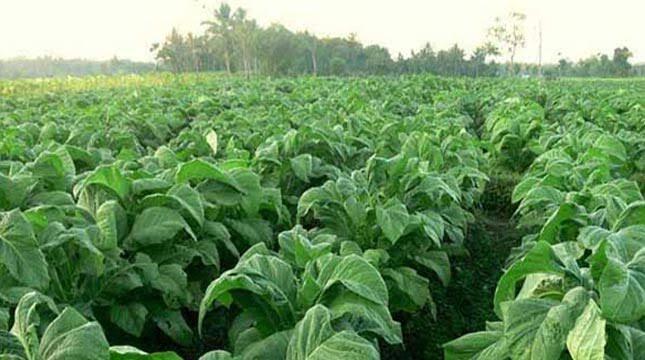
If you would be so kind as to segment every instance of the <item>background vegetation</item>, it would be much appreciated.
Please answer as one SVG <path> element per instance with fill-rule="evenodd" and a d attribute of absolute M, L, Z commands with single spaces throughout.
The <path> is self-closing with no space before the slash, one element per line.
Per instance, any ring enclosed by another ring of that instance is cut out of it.
<path fill-rule="evenodd" d="M 224 3 L 204 23 L 204 32 L 183 34 L 174 29 L 160 42 L 152 45 L 150 51 L 154 53 L 157 64 L 115 59 L 104 61 L 95 61 L 79 59 L 68 60 L 49 57 L 25 59 L 0 60 L 0 78 L 50 77 L 149 72 L 157 70 L 170 71 L 174 73 L 220 71 L 246 75 L 265 75 L 274 76 L 297 75 L 349 76 L 424 73 L 446 76 L 492 77 L 513 75 L 559 77 L 613 77 L 644 76 L 645 64 L 633 65 L 628 61 L 633 55 L 627 47 L 619 46 L 611 54 L 597 54 L 572 62 L 564 54 L 557 64 L 536 64 L 515 62 L 515 57 L 518 51 L 526 45 L 525 28 L 526 15 L 519 13 L 511 13 L 495 20 L 479 46 L 471 54 L 456 44 L 446 49 L 434 49 L 428 41 L 423 47 L 408 54 L 392 54 L 383 46 L 362 44 L 354 33 L 346 37 L 319 37 L 306 31 L 295 32 L 278 23 L 263 28 L 241 8 L 235 9 Z"/>

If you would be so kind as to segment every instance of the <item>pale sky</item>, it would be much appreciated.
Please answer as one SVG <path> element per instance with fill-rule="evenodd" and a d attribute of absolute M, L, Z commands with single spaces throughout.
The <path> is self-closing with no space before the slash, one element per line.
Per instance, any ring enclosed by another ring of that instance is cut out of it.
<path fill-rule="evenodd" d="M 631 62 L 645 62 L 645 0 L 434 0 L 229 0 L 229 4 L 234 7 L 241 6 L 263 26 L 278 22 L 293 30 L 309 30 L 320 36 L 344 36 L 354 32 L 364 44 L 379 44 L 388 48 L 393 56 L 400 52 L 405 55 L 429 41 L 435 49 L 447 48 L 456 42 L 469 52 L 485 40 L 486 30 L 493 22 L 495 17 L 506 14 L 510 11 L 520 11 L 527 14 L 526 28 L 527 44 L 518 56 L 519 60 L 536 62 L 538 50 L 537 29 L 541 20 L 543 31 L 543 62 L 556 62 L 560 53 L 573 61 L 599 52 L 612 54 L 616 46 L 627 46 L 635 55 Z M 107 59 L 115 56 L 137 60 L 153 61 L 153 56 L 148 50 L 152 43 L 161 41 L 174 26 L 183 31 L 201 32 L 200 22 L 208 18 L 220 1 L 214 0 L 0 0 L 0 58 L 49 55 L 71 58 Z"/>

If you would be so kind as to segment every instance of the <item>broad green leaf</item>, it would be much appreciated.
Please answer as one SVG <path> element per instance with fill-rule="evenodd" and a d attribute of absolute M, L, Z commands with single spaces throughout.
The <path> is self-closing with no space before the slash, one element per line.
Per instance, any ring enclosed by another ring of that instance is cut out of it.
<path fill-rule="evenodd" d="M 216 300 L 228 307 L 234 301 L 240 301 L 242 306 L 247 305 L 246 310 L 253 311 L 258 322 L 257 326 L 261 331 L 269 330 L 270 325 L 281 320 L 286 321 L 293 319 L 297 290 L 294 276 L 291 267 L 286 263 L 277 257 L 256 252 L 257 245 L 245 253 L 234 269 L 227 271 L 209 285 L 200 304 L 199 319 L 199 327 L 200 331 L 205 314 Z M 240 296 L 236 297 L 232 293 L 233 289 Z"/>
<path fill-rule="evenodd" d="M 22 345 L 24 353 L 30 358 L 38 356 L 39 339 L 38 328 L 40 324 L 40 320 L 38 308 L 42 304 L 46 305 L 51 312 L 57 314 L 58 310 L 52 299 L 37 292 L 30 292 L 21 297 L 14 313 L 14 322 L 10 331 L 19 341 Z"/>
<path fill-rule="evenodd" d="M 603 271 L 598 284 L 598 289 L 600 296 L 600 306 L 604 317 L 610 320 L 622 323 L 627 323 L 641 319 L 645 316 L 645 248 L 641 248 L 630 262 L 625 263 L 613 257 L 609 257 Z"/>
<path fill-rule="evenodd" d="M 183 346 L 188 347 L 192 346 L 193 342 L 193 333 L 183 316 L 179 310 L 171 310 L 165 309 L 156 312 L 152 315 L 152 319 L 163 332 L 177 343 Z"/>
<path fill-rule="evenodd" d="M 328 307 L 332 314 L 332 318 L 347 323 L 351 324 L 353 330 L 360 334 L 368 333 L 375 334 L 381 337 L 390 344 L 398 344 L 402 342 L 402 336 L 400 324 L 392 319 L 387 304 L 381 304 L 373 302 L 353 292 L 342 289 L 335 292 L 333 297 L 327 296 L 331 299 L 322 303 Z"/>
<path fill-rule="evenodd" d="M 390 307 L 395 311 L 401 310 L 411 312 L 417 311 L 423 307 L 430 297 L 429 287 L 429 281 L 425 278 L 417 274 L 416 270 L 406 267 L 400 267 L 395 269 L 389 268 L 382 270 L 381 272 L 388 286 L 390 302 Z"/>
<path fill-rule="evenodd" d="M 214 165 L 199 159 L 196 159 L 181 165 L 176 175 L 176 183 L 186 183 L 193 180 L 200 181 L 208 179 L 224 184 L 240 192 L 243 192 L 235 182 L 232 177 L 228 175 Z"/>
<path fill-rule="evenodd" d="M 118 245 L 119 240 L 124 237 L 128 229 L 127 216 L 124 209 L 115 201 L 107 201 L 100 206 L 96 214 L 96 223 L 100 230 L 101 234 L 99 242 L 96 244 L 97 248 L 103 251 L 107 251 L 115 249 Z"/>
<path fill-rule="evenodd" d="M 266 337 L 245 347 L 243 351 L 239 354 L 235 354 L 235 358 L 246 359 L 250 359 L 282 360 L 284 359 L 292 332 L 291 330 L 284 330 L 286 331 L 277 332 Z"/>
<path fill-rule="evenodd" d="M 467 334 L 443 345 L 444 351 L 444 356 L 445 360 L 495 360 L 508 358 L 508 351 L 502 331 L 483 331 Z"/>
<path fill-rule="evenodd" d="M 173 352 L 162 352 L 154 353 L 150 354 L 140 350 L 131 346 L 113 346 L 109 348 L 109 359 L 112 360 L 181 360 L 183 359 Z"/>
<path fill-rule="evenodd" d="M 645 225 L 645 201 L 636 201 L 638 202 L 631 203 L 620 215 L 614 226 L 614 230 L 621 229 L 632 225 L 636 225 L 640 224 Z"/>
<path fill-rule="evenodd" d="M 147 178 L 137 179 L 132 181 L 132 191 L 134 195 L 143 195 L 149 193 L 165 192 L 172 187 L 172 183 L 160 178 L 152 177 L 154 178 Z"/>
<path fill-rule="evenodd" d="M 377 223 L 389 241 L 394 245 L 404 232 L 410 221 L 410 216 L 404 204 L 396 199 L 390 199 L 385 205 L 376 207 L 376 213 Z"/>
<path fill-rule="evenodd" d="M 508 305 L 509 318 L 506 334 L 512 354 L 522 354 L 521 358 L 528 358 L 537 360 L 560 359 L 562 353 L 565 348 L 567 334 L 574 326 L 576 320 L 590 299 L 586 290 L 580 286 L 568 292 L 560 303 L 549 308 L 544 318 L 523 307 L 518 308 L 520 315 L 513 313 L 513 304 Z M 522 317 L 525 310 L 527 314 L 533 314 L 533 317 L 525 317 L 523 318 L 534 324 L 539 321 L 537 329 L 529 328 L 512 318 L 513 316 Z"/>
<path fill-rule="evenodd" d="M 272 240 L 273 236 L 271 227 L 267 221 L 260 219 L 245 218 L 243 219 L 227 219 L 224 223 L 240 237 L 248 247 L 261 243 L 270 244 Z"/>
<path fill-rule="evenodd" d="M 234 360 L 233 356 L 229 353 L 225 351 L 219 350 L 214 350 L 216 351 L 211 351 L 203 355 L 198 359 L 200 360 Z"/>
<path fill-rule="evenodd" d="M 103 166 L 98 168 L 83 181 L 83 187 L 87 187 L 91 185 L 97 185 L 112 191 L 123 201 L 127 198 L 131 191 L 131 181 L 125 177 L 115 165 Z"/>
<path fill-rule="evenodd" d="M 40 358 L 44 360 L 64 360 L 68 359 L 91 360 L 103 360 L 109 357 L 109 346 L 100 325 L 96 322 L 89 322 L 73 308 L 67 307 L 47 328 L 42 337 L 39 348 Z"/>
<path fill-rule="evenodd" d="M 219 244 L 225 247 L 229 253 L 237 258 L 241 257 L 236 246 L 232 243 L 230 234 L 227 228 L 222 223 L 211 221 L 206 221 L 204 225 L 204 232 L 209 237 L 213 239 Z"/>
<path fill-rule="evenodd" d="M 36 185 L 37 179 L 31 176 L 21 175 L 9 177 L 0 173 L 0 210 L 10 210 L 19 207 L 24 203 L 33 187 Z"/>
<path fill-rule="evenodd" d="M 158 159 L 160 165 L 164 168 L 170 168 L 176 166 L 178 163 L 177 154 L 165 145 L 161 145 L 154 153 L 154 157 Z"/>
<path fill-rule="evenodd" d="M 606 342 L 606 331 L 605 329 L 606 321 L 601 317 L 600 310 L 594 301 L 589 301 L 583 312 L 577 320 L 574 327 L 569 334 L 566 341 L 567 347 L 573 360 L 604 360 L 604 350 Z"/>
<path fill-rule="evenodd" d="M 204 213 L 204 209 L 201 197 L 199 193 L 186 184 L 181 185 L 177 185 L 173 187 L 168 191 L 168 195 L 173 196 L 182 206 L 182 207 L 199 226 L 202 227 L 205 219 Z"/>
<path fill-rule="evenodd" d="M 313 170 L 313 157 L 309 154 L 302 154 L 290 159 L 291 168 L 295 176 L 299 179 L 305 182 L 309 182 L 310 177 L 312 176 Z"/>
<path fill-rule="evenodd" d="M 137 337 L 140 337 L 147 319 L 148 311 L 145 306 L 137 302 L 132 302 L 125 305 L 112 305 L 110 309 L 110 320 L 120 328 L 127 333 Z"/>
<path fill-rule="evenodd" d="M 451 272 L 450 261 L 448 255 L 445 251 L 428 251 L 418 255 L 414 255 L 414 260 L 418 263 L 427 268 L 435 272 L 441 281 L 444 286 L 448 286 L 451 278 Z"/>
<path fill-rule="evenodd" d="M 529 251 L 523 259 L 516 262 L 506 271 L 499 281 L 495 293 L 494 305 L 496 314 L 503 319 L 503 317 L 500 306 L 502 302 L 515 299 L 516 293 L 515 287 L 516 283 L 530 274 L 540 273 L 558 275 L 562 275 L 564 270 L 551 246 L 546 242 L 540 241 Z"/>
<path fill-rule="evenodd" d="M 561 230 L 561 227 L 568 222 L 575 221 L 575 218 L 579 211 L 577 206 L 572 203 L 562 203 L 559 207 L 548 219 L 542 228 L 537 241 L 545 241 L 552 244 L 562 241 L 566 241 L 568 239 L 559 239 L 558 236 Z"/>
<path fill-rule="evenodd" d="M 376 269 L 364 259 L 356 255 L 350 255 L 340 259 L 336 258 L 334 259 L 333 255 L 327 255 L 317 259 L 322 264 L 317 281 L 323 288 L 323 292 L 329 289 L 336 284 L 339 283 L 351 291 L 358 295 L 376 303 L 387 306 L 388 302 L 388 296 L 386 284 Z"/>
<path fill-rule="evenodd" d="M 296 325 L 286 353 L 285 360 L 321 360 L 325 359 L 370 360 L 380 359 L 378 352 L 371 343 L 350 331 L 335 332 L 331 325 L 331 313 L 323 306 L 317 305 L 307 311 L 303 319 Z"/>
<path fill-rule="evenodd" d="M 164 301 L 170 308 L 177 308 L 182 305 L 186 305 L 190 299 L 190 294 L 188 290 L 187 275 L 179 265 L 175 264 L 165 264 L 160 266 L 159 267 L 159 276 L 151 282 L 152 287 L 162 292 Z"/>
<path fill-rule="evenodd" d="M 33 287 L 37 289 L 44 289 L 48 286 L 50 279 L 48 272 L 48 265 L 43 254 L 40 250 L 31 225 L 19 210 L 15 210 L 5 213 L 0 213 L 0 259 L 3 265 L 15 279 L 25 285 Z"/>
<path fill-rule="evenodd" d="M 314 206 L 317 203 L 323 201 L 327 198 L 327 192 L 322 188 L 318 187 L 314 187 L 309 189 L 303 193 L 300 197 L 298 201 L 297 212 L 297 216 L 300 218 L 304 217 Z"/>
<path fill-rule="evenodd" d="M 0 331 L 7 331 L 9 328 L 9 320 L 10 318 L 9 309 L 4 307 L 0 307 Z"/>
<path fill-rule="evenodd" d="M 174 210 L 162 207 L 152 207 L 146 209 L 136 217 L 129 236 L 136 243 L 144 246 L 158 244 L 162 243 L 176 236 L 179 231 L 184 230 L 194 238 L 196 238 L 189 226 L 180 214 Z"/>

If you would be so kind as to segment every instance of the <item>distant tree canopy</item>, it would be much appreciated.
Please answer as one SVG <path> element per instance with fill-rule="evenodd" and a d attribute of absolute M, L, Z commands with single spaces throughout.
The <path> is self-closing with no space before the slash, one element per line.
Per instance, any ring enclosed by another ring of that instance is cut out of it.
<path fill-rule="evenodd" d="M 0 60 L 0 78 L 80 76 L 102 74 L 137 73 L 159 70 L 181 72 L 221 71 L 246 75 L 328 75 L 349 76 L 418 73 L 429 73 L 445 76 L 501 76 L 510 75 L 560 77 L 620 77 L 645 75 L 645 64 L 631 65 L 629 60 L 634 56 L 627 47 L 617 47 L 612 54 L 599 54 L 574 62 L 563 58 L 556 64 L 541 66 L 516 62 L 517 51 L 525 46 L 524 24 L 526 15 L 513 12 L 503 18 L 496 18 L 493 26 L 489 28 L 486 41 L 469 54 L 456 44 L 447 49 L 435 50 L 429 43 L 405 56 L 399 53 L 394 59 L 387 48 L 377 45 L 363 45 L 353 33 L 346 37 L 318 37 L 308 32 L 294 32 L 279 24 L 262 27 L 241 8 L 235 9 L 224 3 L 214 11 L 210 19 L 201 23 L 206 27 L 202 34 L 183 34 L 173 28 L 163 42 L 154 44 L 150 49 L 158 64 L 115 59 L 104 61 L 49 58 Z"/>
<path fill-rule="evenodd" d="M 260 26 L 242 9 L 234 9 L 223 3 L 214 13 L 211 19 L 202 23 L 206 26 L 206 31 L 199 35 L 192 34 L 182 35 L 174 28 L 162 43 L 154 45 L 152 49 L 161 65 L 172 72 L 224 71 L 231 73 L 277 75 L 350 75 L 418 73 L 425 72 L 448 76 L 495 76 L 511 74 L 536 75 L 541 72 L 537 65 L 515 62 L 517 51 L 525 46 L 524 23 L 526 16 L 520 13 L 511 13 L 505 18 L 497 18 L 488 33 L 488 41 L 468 54 L 456 44 L 448 49 L 435 51 L 429 43 L 417 51 L 413 51 L 406 57 L 399 53 L 395 60 L 386 48 L 378 45 L 364 46 L 353 33 L 347 37 L 317 37 L 307 32 L 294 32 L 277 23 L 265 28 Z M 606 55 L 599 55 L 584 59 L 575 64 L 563 59 L 558 65 L 545 65 L 542 72 L 548 76 L 581 76 L 620 77 L 643 72 L 633 71 L 629 61 L 632 54 L 626 47 L 616 49 L 611 59 Z M 496 63 L 493 59 L 503 55 L 508 59 L 507 63 Z"/>
<path fill-rule="evenodd" d="M 294 32 L 277 23 L 265 28 L 258 25 L 255 20 L 248 18 L 246 11 L 239 9 L 233 10 L 226 4 L 222 4 L 214 13 L 211 20 L 202 23 L 208 27 L 202 35 L 191 34 L 182 35 L 174 28 L 163 43 L 155 44 L 152 49 L 160 63 L 168 69 L 175 72 L 198 71 L 225 71 L 231 73 L 281 75 L 311 74 L 316 75 L 350 75 L 429 72 L 441 75 L 460 76 L 492 76 L 497 74 L 497 65 L 486 62 L 488 56 L 497 54 L 497 50 L 489 45 L 480 47 L 469 57 L 456 43 L 453 47 L 435 53 L 429 44 L 418 52 L 413 52 L 405 59 L 401 54 L 395 62 L 387 49 L 378 45 L 364 46 L 353 33 L 347 37 L 317 37 L 307 32 Z"/>
<path fill-rule="evenodd" d="M 627 47 L 620 47 L 615 49 L 612 57 L 606 54 L 598 54 L 582 59 L 577 62 L 572 62 L 564 58 L 560 59 L 557 65 L 553 66 L 549 66 L 545 68 L 545 75 L 550 76 L 589 77 L 624 77 L 632 75 L 639 76 L 643 76 L 643 64 L 634 68 L 629 62 L 629 58 L 634 56 Z"/>
<path fill-rule="evenodd" d="M 23 78 L 76 76 L 95 75 L 103 74 L 107 75 L 120 74 L 141 73 L 154 71 L 156 67 L 154 63 L 141 62 L 137 62 L 115 58 L 105 61 L 98 61 L 82 59 L 65 59 L 50 57 L 40 57 L 35 59 L 19 58 L 0 60 L 0 78 L 10 79 Z"/>

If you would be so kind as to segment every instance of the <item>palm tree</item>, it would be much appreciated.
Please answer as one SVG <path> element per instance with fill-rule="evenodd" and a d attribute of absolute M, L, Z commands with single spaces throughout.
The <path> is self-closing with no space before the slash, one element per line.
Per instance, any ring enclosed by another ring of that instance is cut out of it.
<path fill-rule="evenodd" d="M 227 73 L 231 74 L 231 55 L 233 43 L 233 19 L 231 16 L 231 9 L 229 5 L 225 3 L 222 3 L 219 8 L 214 11 L 214 21 L 206 21 L 201 24 L 208 26 L 207 32 L 211 34 L 219 45 L 221 45 L 224 55 L 224 60 Z"/>

